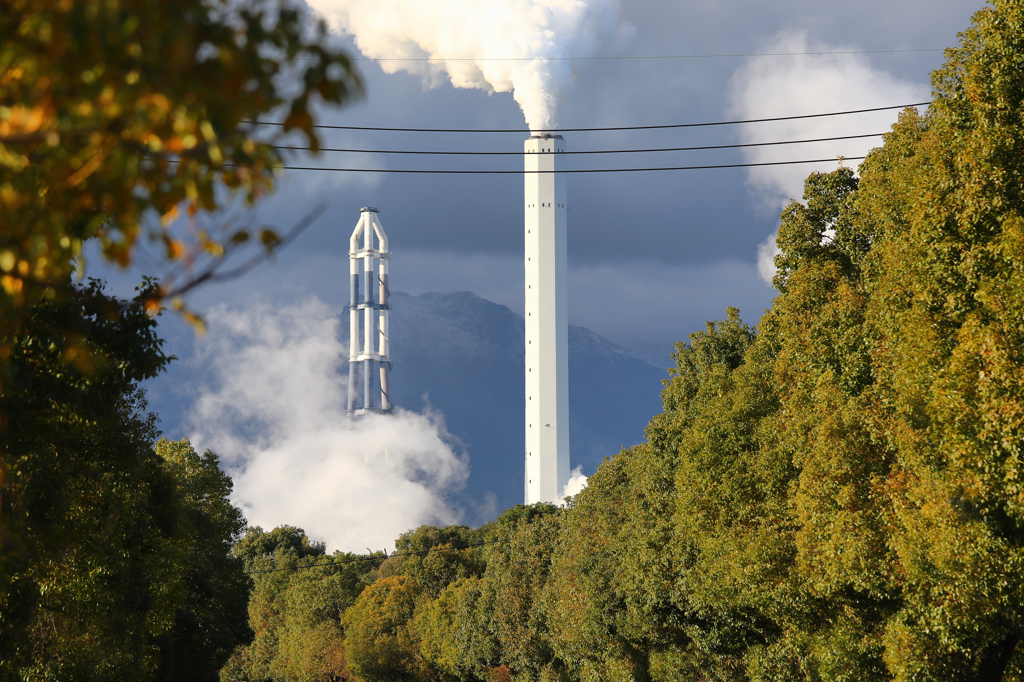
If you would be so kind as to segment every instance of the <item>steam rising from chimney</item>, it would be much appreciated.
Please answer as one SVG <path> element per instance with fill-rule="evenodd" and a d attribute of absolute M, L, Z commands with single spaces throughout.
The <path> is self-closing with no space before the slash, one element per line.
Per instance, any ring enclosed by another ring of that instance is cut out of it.
<path fill-rule="evenodd" d="M 308 0 L 310 5 L 339 31 L 353 35 L 360 52 L 372 59 L 414 58 L 421 61 L 380 61 L 381 68 L 389 74 L 402 70 L 421 76 L 428 87 L 436 86 L 447 77 L 455 87 L 480 89 L 489 92 L 512 92 L 531 131 L 555 128 L 558 97 L 572 85 L 572 62 L 563 58 L 592 57 L 600 47 L 628 40 L 633 27 L 617 25 L 618 0 L 359 0 Z"/>

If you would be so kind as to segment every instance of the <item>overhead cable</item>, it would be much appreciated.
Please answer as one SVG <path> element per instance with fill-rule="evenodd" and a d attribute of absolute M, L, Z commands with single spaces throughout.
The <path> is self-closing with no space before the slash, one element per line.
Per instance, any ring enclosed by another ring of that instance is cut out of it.
<path fill-rule="evenodd" d="M 752 53 L 685 54 L 671 55 L 600 56 L 580 57 L 461 57 L 456 58 L 436 57 L 387 57 L 383 58 L 355 57 L 348 60 L 360 62 L 524 62 L 541 61 L 545 62 L 564 61 L 612 61 L 732 58 L 837 55 L 914 53 L 943 52 L 945 48 L 925 48 L 921 49 L 818 51 L 792 52 Z"/>
<path fill-rule="evenodd" d="M 716 145 L 684 147 L 637 149 L 597 150 L 569 151 L 559 152 L 560 155 L 577 154 L 608 154 L 665 152 L 711 150 L 810 143 L 877 137 L 886 133 L 877 133 L 785 141 Z M 319 152 L 366 153 L 375 154 L 485 156 L 523 156 L 523 151 L 447 151 L 381 150 L 330 148 L 320 147 Z M 310 151 L 310 147 L 272 145 L 274 148 L 283 150 Z"/>
<path fill-rule="evenodd" d="M 290 166 L 277 166 L 276 169 L 333 172 L 374 173 L 423 174 L 456 174 L 471 175 L 494 174 L 516 174 L 577 173 L 612 173 L 699 170 L 789 165 L 834 162 L 849 160 L 864 160 L 864 156 L 850 157 L 845 156 L 831 158 L 788 161 L 688 166 L 632 168 L 589 169 L 547 170 L 530 171 L 524 170 L 452 170 L 430 169 L 379 169 Z M 235 164 L 223 164 L 229 168 Z"/>
<path fill-rule="evenodd" d="M 391 132 L 471 133 L 514 133 L 518 134 L 531 133 L 592 132 L 670 129 L 745 124 L 817 118 L 891 110 L 917 106 L 929 105 L 932 101 L 924 102 L 823 113 L 726 121 L 635 126 L 541 129 L 534 130 L 522 129 L 450 129 L 428 128 L 397 128 L 316 124 L 310 127 L 321 129 L 355 130 Z M 242 121 L 255 125 L 283 126 L 284 122 L 256 121 Z"/>

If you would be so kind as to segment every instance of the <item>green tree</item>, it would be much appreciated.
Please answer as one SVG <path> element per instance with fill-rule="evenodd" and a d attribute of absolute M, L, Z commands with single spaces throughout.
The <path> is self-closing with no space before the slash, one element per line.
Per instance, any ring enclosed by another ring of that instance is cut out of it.
<path fill-rule="evenodd" d="M 557 653 L 578 679 L 688 679 L 698 676 L 720 679 L 743 678 L 743 656 L 749 646 L 772 636 L 778 629 L 768 608 L 780 595 L 760 592 L 747 581 L 775 583 L 777 575 L 763 575 L 771 560 L 785 554 L 786 538 L 776 497 L 785 495 L 787 467 L 761 451 L 758 425 L 777 405 L 763 372 L 764 357 L 752 358 L 754 334 L 731 308 L 727 319 L 690 336 L 690 342 L 677 344 L 676 365 L 663 392 L 664 413 L 655 417 L 647 429 L 648 443 L 624 451 L 601 466 L 567 512 L 549 583 L 554 607 L 551 626 Z"/>
<path fill-rule="evenodd" d="M 395 556 L 389 559 L 381 568 L 382 575 L 404 575 L 415 581 L 419 589 L 430 599 L 436 599 L 445 587 L 461 578 L 482 576 L 486 567 L 485 555 L 481 543 L 482 534 L 465 525 L 443 527 L 423 526 L 403 534 L 395 541 Z"/>
<path fill-rule="evenodd" d="M 483 529 L 488 539 L 494 542 L 489 548 L 481 605 L 489 611 L 489 631 L 496 642 L 480 652 L 486 655 L 489 648 L 497 648 L 500 653 L 499 662 L 505 665 L 515 680 L 534 679 L 558 672 L 558 664 L 552 650 L 548 609 L 543 597 L 559 532 L 562 511 L 549 504 L 539 503 L 528 506 L 519 505 L 507 511 Z"/>
<path fill-rule="evenodd" d="M 311 542 L 301 529 L 282 525 L 268 532 L 258 527 L 250 528 L 233 549 L 234 554 L 244 560 L 253 581 L 253 587 L 249 602 L 249 622 L 254 632 L 253 643 L 236 649 L 221 675 L 223 680 L 274 680 L 303 682 L 350 679 L 344 637 L 344 616 L 365 587 L 377 577 L 377 567 L 384 555 L 362 556 L 339 552 L 328 556 L 322 543 Z"/>
<path fill-rule="evenodd" d="M 898 558 L 904 604 L 888 629 L 886 660 L 898 679 L 947 679 L 959 675 L 996 680 L 1003 675 L 1024 632 L 1021 571 L 1024 518 L 1020 482 L 1020 445 L 1023 396 L 1020 317 L 1024 309 L 1024 223 L 1019 178 L 1023 169 L 1021 112 L 1024 107 L 1024 7 L 1013 1 L 997 1 L 975 15 L 958 48 L 947 51 L 947 64 L 932 76 L 936 99 L 927 118 L 907 116 L 862 169 L 860 212 L 870 212 L 872 231 L 881 235 L 871 252 L 869 323 L 877 329 L 878 343 L 873 354 L 887 419 L 885 432 L 897 463 L 888 483 L 893 531 L 890 544 Z M 1019 653 L 1013 674 L 1020 675 Z"/>
<path fill-rule="evenodd" d="M 483 543 L 484 547 L 469 554 L 449 549 L 451 544 L 438 544 L 425 556 L 422 564 L 410 566 L 420 585 L 426 585 L 413 620 L 420 654 L 431 670 L 445 680 L 475 680 L 508 682 L 512 679 L 533 679 L 554 669 L 541 598 L 558 532 L 558 509 L 546 503 L 528 506 L 518 505 L 476 531 L 454 526 L 448 531 L 462 533 L 462 543 Z M 432 542 L 455 539 L 441 530 L 425 527 L 405 536 L 413 547 L 427 539 Z M 458 579 L 447 581 L 434 599 L 430 589 L 452 575 Z"/>
<path fill-rule="evenodd" d="M 446 682 L 486 680 L 491 670 L 499 665 L 499 645 L 491 630 L 490 616 L 493 612 L 493 604 L 487 603 L 482 580 L 477 577 L 467 577 L 447 586 L 436 599 L 422 604 L 415 617 L 414 624 L 421 654 L 429 666 Z"/>
<path fill-rule="evenodd" d="M 871 358 L 872 331 L 866 319 L 867 294 L 861 267 L 877 235 L 869 235 L 858 218 L 858 181 L 848 169 L 842 168 L 830 174 L 811 174 L 805 185 L 806 205 L 793 203 L 784 213 L 780 231 L 779 286 L 785 291 L 762 321 L 762 333 L 756 344 L 767 343 L 775 348 L 769 369 L 780 410 L 760 427 L 770 436 L 762 444 L 791 466 L 788 493 L 791 563 L 787 568 L 793 607 L 776 618 L 781 635 L 753 650 L 748 658 L 752 674 L 760 679 L 799 678 L 807 669 L 824 679 L 889 679 L 882 657 L 884 625 L 900 599 L 887 542 L 886 505 L 882 490 L 892 462 L 891 451 L 877 435 L 877 390 Z"/>
<path fill-rule="evenodd" d="M 181 587 L 158 549 L 178 523 L 172 481 L 151 448 L 155 432 L 135 382 L 155 375 L 166 363 L 150 317 L 171 296 L 212 277 L 227 254 L 255 237 L 269 251 L 283 240 L 273 229 L 197 222 L 194 241 L 186 242 L 171 226 L 179 211 L 194 222 L 227 206 L 251 203 L 270 190 L 282 157 L 274 144 L 284 135 L 300 133 L 314 152 L 318 146 L 311 111 L 317 101 L 340 105 L 361 92 L 359 80 L 343 52 L 329 45 L 324 24 L 307 21 L 300 9 L 269 0 L 234 3 L 197 0 L 169 3 L 152 0 L 5 0 L 0 3 L 0 233 L 0 605 L 0 666 L 17 671 L 30 663 L 104 675 L 145 676 L 155 661 L 152 638 L 164 633 Z M 144 286 L 131 305 L 103 295 L 97 284 L 74 285 L 70 271 L 85 269 L 83 245 L 91 239 L 105 258 L 126 267 L 135 260 L 139 245 L 149 239 L 168 279 Z M 281 127 L 267 130 L 250 123 L 264 117 L 284 120 Z"/>
<path fill-rule="evenodd" d="M 137 382 L 158 372 L 167 361 L 155 332 L 155 321 L 145 312 L 146 289 L 129 305 L 106 296 L 98 283 L 92 282 L 72 298 L 33 306 L 11 349 L 12 380 L 2 398 L 2 410 L 11 417 L 5 431 L 8 462 L 2 500 L 3 546 L 0 568 L 0 676 L 6 679 L 148 679 L 159 664 L 158 638 L 171 630 L 183 590 L 175 544 L 179 528 L 179 505 L 174 478 L 151 448 L 157 431 Z"/>
<path fill-rule="evenodd" d="M 269 679 L 275 661 L 279 654 L 280 632 L 286 616 L 283 599 L 295 568 L 305 558 L 320 561 L 325 554 L 325 545 L 310 542 L 302 529 L 289 526 L 280 526 L 268 532 L 258 526 L 247 529 L 246 534 L 233 547 L 233 554 L 242 559 L 254 582 L 248 605 L 249 624 L 254 634 L 252 644 L 236 651 L 228 667 L 241 669 L 236 673 L 244 679 L 258 680 Z"/>
<path fill-rule="evenodd" d="M 272 667 L 277 679 L 299 682 L 352 679 L 348 669 L 344 632 L 345 613 L 354 604 L 366 585 L 368 576 L 366 557 L 337 552 L 330 558 L 336 563 L 295 571 L 283 596 L 285 615 L 279 638 L 278 656 Z"/>
<path fill-rule="evenodd" d="M 229 502 L 232 485 L 230 478 L 220 469 L 218 456 L 208 450 L 201 456 L 195 452 L 188 440 L 173 442 L 161 438 L 154 446 L 156 454 L 163 459 L 164 467 L 174 478 L 181 510 L 175 550 L 180 560 L 177 578 L 181 581 L 184 599 L 176 610 L 173 628 L 159 638 L 160 662 L 156 678 L 168 680 L 218 680 L 220 670 L 237 645 L 248 642 L 251 636 L 247 621 L 249 578 L 244 574 L 244 561 L 232 554 L 232 545 L 243 533 L 246 523 L 241 511 Z"/>
<path fill-rule="evenodd" d="M 248 571 L 265 569 L 278 566 L 283 562 L 290 562 L 308 557 L 322 557 L 326 551 L 326 544 L 310 541 L 304 531 L 300 528 L 285 525 L 277 527 L 270 531 L 264 531 L 260 526 L 248 527 L 243 535 L 232 547 L 233 555 L 243 560 Z"/>
<path fill-rule="evenodd" d="M 429 671 L 419 651 L 415 630 L 412 624 L 419 596 L 416 582 L 400 574 L 379 579 L 365 589 L 346 614 L 346 637 L 345 642 L 349 667 L 358 680 L 369 682 L 417 681 L 429 679 Z"/>

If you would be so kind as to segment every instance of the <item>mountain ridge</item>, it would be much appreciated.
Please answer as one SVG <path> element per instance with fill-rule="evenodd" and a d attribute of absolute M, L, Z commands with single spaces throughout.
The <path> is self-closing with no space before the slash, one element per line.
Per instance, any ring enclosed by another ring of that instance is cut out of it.
<path fill-rule="evenodd" d="M 392 395 L 397 406 L 418 411 L 426 401 L 445 415 L 449 431 L 465 445 L 470 455 L 471 474 L 461 500 L 472 506 L 474 499 L 493 492 L 501 510 L 522 501 L 525 399 L 523 318 L 511 309 L 467 291 L 458 292 L 392 293 L 390 326 L 392 369 Z M 644 429 L 651 416 L 660 410 L 661 379 L 668 377 L 665 371 L 584 327 L 569 326 L 570 458 L 572 467 L 581 466 L 584 474 L 592 474 L 602 460 L 644 440 Z"/>

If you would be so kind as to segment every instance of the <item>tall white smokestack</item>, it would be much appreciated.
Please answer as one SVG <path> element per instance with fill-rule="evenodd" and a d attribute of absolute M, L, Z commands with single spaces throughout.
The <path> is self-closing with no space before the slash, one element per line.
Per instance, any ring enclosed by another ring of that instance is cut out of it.
<path fill-rule="evenodd" d="M 567 230 L 565 162 L 565 142 L 561 135 L 534 135 L 524 144 L 525 184 L 525 363 L 526 408 L 525 504 L 557 501 L 569 478 L 568 345 L 567 300 Z"/>

